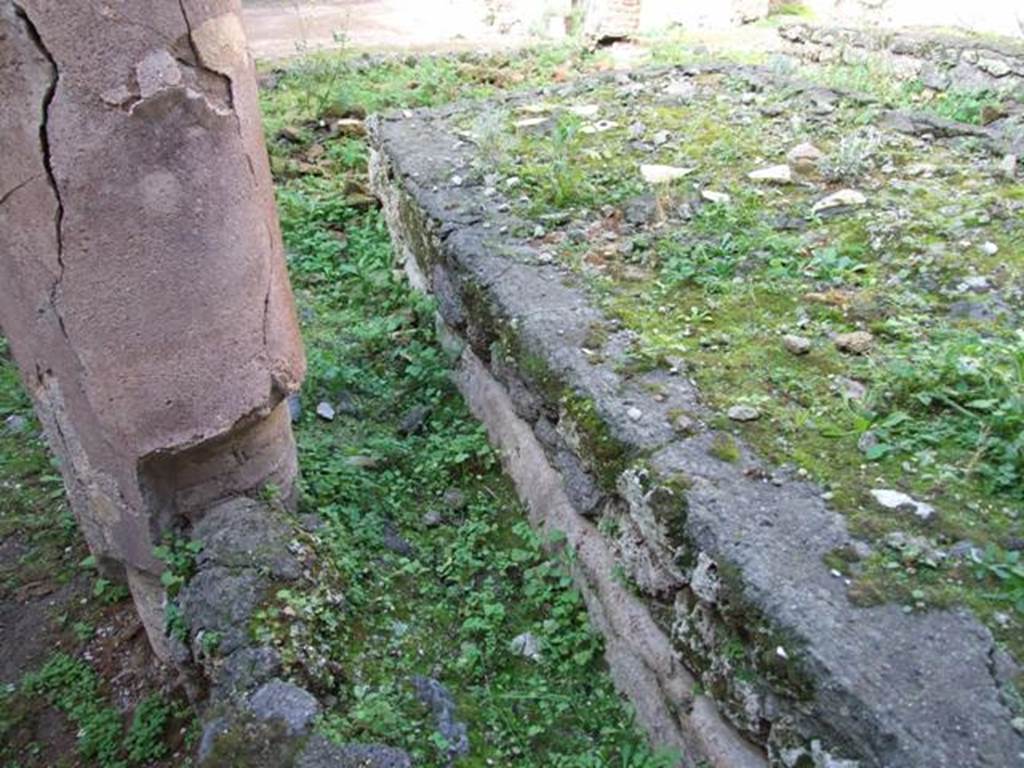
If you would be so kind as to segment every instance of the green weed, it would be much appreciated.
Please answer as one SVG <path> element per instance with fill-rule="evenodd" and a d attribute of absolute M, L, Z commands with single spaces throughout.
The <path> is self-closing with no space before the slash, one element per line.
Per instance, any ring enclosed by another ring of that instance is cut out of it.
<path fill-rule="evenodd" d="M 299 301 L 309 365 L 303 403 L 343 397 L 358 405 L 359 416 L 343 416 L 328 424 L 307 413 L 297 425 L 305 507 L 325 520 L 312 542 L 320 553 L 317 583 L 280 590 L 254 622 L 257 638 L 277 645 L 287 666 L 339 700 L 325 716 L 320 729 L 337 740 L 379 740 L 405 747 L 421 765 L 446 765 L 447 748 L 408 681 L 414 675 L 433 676 L 448 686 L 470 730 L 471 764 L 658 767 L 669 763 L 646 747 L 602 667 L 600 639 L 589 628 L 583 603 L 563 564 L 548 562 L 527 523 L 481 427 L 472 420 L 451 383 L 447 360 L 435 340 L 432 302 L 412 292 L 394 273 L 394 257 L 382 217 L 376 211 L 358 211 L 345 204 L 345 173 L 361 178 L 366 170 L 327 149 L 327 158 L 340 173 L 294 178 L 279 183 L 278 198 L 292 281 Z M 420 59 L 410 66 L 395 64 L 349 73 L 342 99 L 351 107 L 411 106 L 488 90 L 475 81 L 492 66 Z M 568 205 L 585 197 L 586 185 L 563 157 L 560 166 L 523 180 Z M 301 87 L 301 76 L 284 76 L 290 87 L 265 94 L 266 113 L 304 121 L 292 91 Z M 550 159 L 581 144 L 578 120 L 565 119 L 550 138 Z M 541 660 L 530 662 L 510 652 L 511 639 L 527 630 L 542 640 Z M 421 431 L 397 434 L 398 420 L 413 406 L 429 413 Z M 492 123 L 505 121 L 500 115 L 467 126 L 482 143 L 504 141 Z M 513 65 L 534 72 L 555 64 L 555 58 Z M 449 489 L 458 488 L 464 502 L 450 509 L 443 498 Z M 290 146 L 271 144 L 271 151 L 286 161 Z M 427 512 L 443 521 L 426 526 Z"/>
<path fill-rule="evenodd" d="M 538 210 L 551 208 L 560 209 L 585 206 L 593 201 L 596 190 L 585 172 L 581 157 L 583 146 L 581 133 L 582 121 L 574 115 L 566 114 L 555 118 L 548 136 L 540 139 L 527 139 L 530 149 L 530 162 L 519 167 L 519 175 L 531 197 L 531 205 Z"/>
<path fill-rule="evenodd" d="M 77 729 L 77 745 L 80 756 L 90 764 L 103 768 L 127 768 L 145 765 L 166 756 L 169 752 L 163 737 L 173 714 L 172 706 L 158 695 L 151 695 L 138 702 L 127 730 L 119 712 L 108 704 L 102 692 L 100 679 L 88 663 L 59 651 L 52 656 L 41 669 L 22 678 L 21 689 L 27 694 L 43 696 L 68 717 Z"/>
<path fill-rule="evenodd" d="M 1018 331 L 1012 338 L 987 337 L 974 332 L 949 332 L 918 340 L 903 353 L 890 359 L 877 370 L 878 394 L 875 401 L 879 414 L 874 429 L 885 445 L 902 454 L 948 453 L 954 450 L 960 458 L 955 467 L 966 478 L 978 477 L 990 492 L 1004 494 L 1017 501 L 1024 500 L 1024 332 Z"/>
<path fill-rule="evenodd" d="M 78 750 L 82 757 L 95 763 L 103 768 L 123 768 L 128 765 L 121 754 L 122 724 L 119 712 L 106 704 L 99 692 L 99 679 L 88 664 L 59 652 L 52 657 L 42 669 L 25 677 L 22 684 L 27 692 L 46 696 L 75 723 L 78 730 Z"/>
<path fill-rule="evenodd" d="M 166 590 L 167 598 L 165 605 L 165 630 L 168 635 L 183 641 L 187 638 L 188 628 L 176 599 L 181 590 L 195 572 L 195 557 L 202 549 L 202 542 L 168 535 L 162 544 L 154 548 L 152 555 L 165 564 L 161 576 L 161 583 Z"/>

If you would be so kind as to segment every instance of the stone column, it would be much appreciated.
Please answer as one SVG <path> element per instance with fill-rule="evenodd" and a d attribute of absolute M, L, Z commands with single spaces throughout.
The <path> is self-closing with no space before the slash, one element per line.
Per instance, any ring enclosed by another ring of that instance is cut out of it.
<path fill-rule="evenodd" d="M 186 526 L 217 500 L 274 485 L 286 499 L 292 497 L 298 468 L 285 397 L 299 386 L 305 366 L 284 259 L 259 115 L 253 65 L 246 48 L 238 0 L 141 0 L 85 3 L 62 0 L 0 0 L 0 321 L 62 469 L 71 504 L 89 546 L 106 572 L 127 580 L 155 651 L 167 656 L 159 562 L 151 553 L 166 531 Z"/>

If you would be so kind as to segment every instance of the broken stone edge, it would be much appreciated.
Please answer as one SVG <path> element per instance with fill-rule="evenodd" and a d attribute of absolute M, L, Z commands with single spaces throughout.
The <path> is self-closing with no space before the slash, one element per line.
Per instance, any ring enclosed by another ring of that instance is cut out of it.
<path fill-rule="evenodd" d="M 201 715 L 203 726 L 196 762 L 205 768 L 237 765 L 256 749 L 268 765 L 299 768 L 332 768 L 351 764 L 376 768 L 411 768 L 411 758 L 402 750 L 376 744 L 336 744 L 310 731 L 323 706 L 310 691 L 285 677 L 281 659 L 275 648 L 257 642 L 251 631 L 252 619 L 279 589 L 308 576 L 309 548 L 300 543 L 298 522 L 280 506 L 245 497 L 235 497 L 213 505 L 191 529 L 191 538 L 203 545 L 196 558 L 196 571 L 175 599 L 187 630 L 187 648 L 180 648 L 179 661 L 189 658 L 209 690 Z"/>
<path fill-rule="evenodd" d="M 658 369 L 629 377 L 616 372 L 616 351 L 629 346 L 628 332 L 611 333 L 599 356 L 587 349 L 593 330 L 607 322 L 572 275 L 511 234 L 523 226 L 475 183 L 447 184 L 454 173 L 471 178 L 472 148 L 445 124 L 459 106 L 375 117 L 370 122 L 372 187 L 381 200 L 398 256 L 413 286 L 436 297 L 441 343 L 456 362 L 455 381 L 497 448 L 535 527 L 573 554 L 574 575 L 595 626 L 603 633 L 612 675 L 655 745 L 680 748 L 687 766 L 706 760 L 715 766 L 941 766 L 1021 764 L 1024 741 L 1014 730 L 1005 686 L 1016 667 L 972 614 L 958 609 L 907 614 L 894 604 L 859 609 L 849 602 L 843 582 L 830 575 L 824 556 L 853 547 L 844 519 L 822 500 L 822 489 L 805 482 L 767 483 L 768 469 L 743 445 L 736 464 L 712 456 L 713 432 L 703 427 L 684 437 L 672 430 L 673 417 L 685 412 L 698 424 L 709 417 L 692 382 Z M 589 88 L 585 82 L 561 87 L 560 96 Z"/>

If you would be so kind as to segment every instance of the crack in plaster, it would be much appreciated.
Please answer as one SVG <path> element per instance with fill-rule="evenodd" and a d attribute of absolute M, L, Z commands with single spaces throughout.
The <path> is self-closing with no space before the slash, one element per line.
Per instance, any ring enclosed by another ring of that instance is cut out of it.
<path fill-rule="evenodd" d="M 186 27 L 188 44 L 196 61 L 196 69 L 217 76 L 225 82 L 228 96 L 228 109 L 234 116 L 236 130 L 240 140 L 254 190 L 260 187 L 258 174 L 247 144 L 240 115 L 234 107 L 236 102 L 235 85 L 231 67 L 223 62 L 223 51 L 214 49 L 217 42 L 216 35 L 203 34 L 203 40 L 209 40 L 210 56 L 204 56 L 204 48 L 207 44 L 200 44 L 196 38 L 197 31 L 193 27 L 186 8 L 185 0 L 177 0 Z M 265 351 L 268 343 L 270 315 L 270 300 L 273 284 L 273 269 L 268 267 L 266 288 L 264 292 L 264 304 L 262 326 L 262 336 Z M 272 257 L 275 250 L 273 236 L 268 227 L 269 253 Z M 211 19 L 201 25 L 200 30 L 204 30 L 217 19 Z M 216 17 L 220 19 L 236 17 L 232 14 L 227 17 Z"/>
<path fill-rule="evenodd" d="M 51 67 L 51 79 L 43 99 L 39 133 L 43 164 L 47 181 L 53 192 L 56 206 L 55 221 L 58 273 L 49 291 L 49 301 L 55 314 L 61 332 L 65 339 L 69 338 L 61 312 L 58 306 L 61 287 L 65 272 L 63 233 L 64 206 L 56 176 L 53 168 L 49 132 L 50 109 L 54 100 L 60 76 L 59 68 L 53 56 L 44 43 L 38 30 L 26 11 L 20 4 L 14 3 L 15 14 L 24 22 L 29 38 Z M 17 188 L 4 195 L 4 202 Z"/>
<path fill-rule="evenodd" d="M 17 184 L 1 196 L 0 197 L 0 206 L 4 205 L 16 193 L 30 183 L 40 178 L 43 174 L 35 174 Z"/>

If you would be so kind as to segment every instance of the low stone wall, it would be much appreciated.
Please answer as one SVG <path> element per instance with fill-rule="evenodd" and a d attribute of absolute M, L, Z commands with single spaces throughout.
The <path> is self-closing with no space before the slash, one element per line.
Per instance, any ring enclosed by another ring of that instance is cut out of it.
<path fill-rule="evenodd" d="M 285 510 L 240 496 L 221 503 L 208 510 L 191 532 L 191 539 L 201 545 L 196 561 L 196 571 L 176 599 L 188 635 L 179 655 L 194 665 L 209 690 L 202 714 L 204 727 L 198 753 L 198 764 L 204 768 L 225 768 L 239 765 L 272 768 L 411 768 L 411 759 L 404 751 L 383 745 L 367 744 L 338 745 L 309 732 L 322 707 L 315 696 L 299 684 L 285 678 L 277 650 L 254 642 L 250 626 L 256 611 L 270 600 L 277 589 L 308 577 L 313 551 L 300 540 L 301 527 Z"/>
<path fill-rule="evenodd" d="M 812 62 L 853 64 L 872 60 L 885 65 L 898 75 L 920 80 L 925 87 L 935 90 L 992 91 L 1007 94 L 1024 94 L 1024 44 L 1010 39 L 953 34 L 922 30 L 886 30 L 874 28 L 851 28 L 818 26 L 800 23 L 781 26 L 778 31 L 790 53 Z"/>
<path fill-rule="evenodd" d="M 572 274 L 532 247 L 502 194 L 476 181 L 474 149 L 451 127 L 460 106 L 381 117 L 372 122 L 371 177 L 411 283 L 435 295 L 445 347 L 458 362 L 457 382 L 476 416 L 485 424 L 537 528 L 568 550 L 594 624 L 606 637 L 609 666 L 656 744 L 682 748 L 685 765 L 744 766 L 916 767 L 1018 765 L 1024 749 L 1002 689 L 1014 664 L 999 651 L 987 630 L 967 611 L 905 613 L 896 605 L 857 608 L 824 562 L 827 554 L 863 552 L 865 545 L 852 539 L 841 516 L 829 508 L 820 488 L 774 471 L 741 445 L 738 463 L 716 458 L 715 433 L 682 361 L 671 370 L 624 373 L 629 334 L 619 330 L 598 341 L 592 329 L 608 325 Z M 594 86 L 585 82 L 556 88 L 563 97 Z"/>

